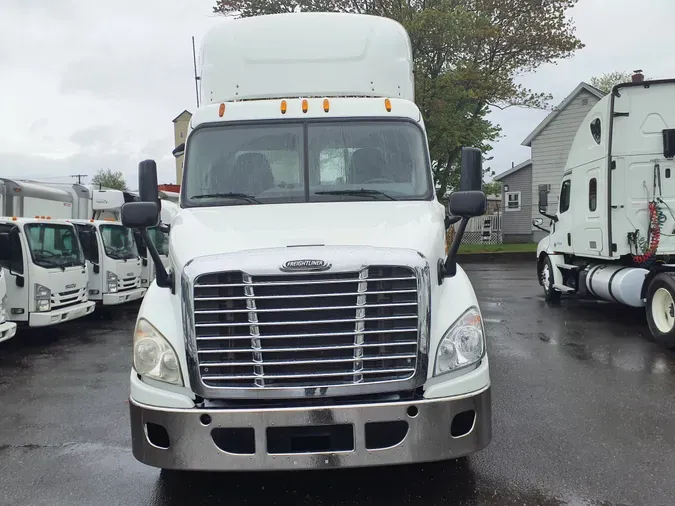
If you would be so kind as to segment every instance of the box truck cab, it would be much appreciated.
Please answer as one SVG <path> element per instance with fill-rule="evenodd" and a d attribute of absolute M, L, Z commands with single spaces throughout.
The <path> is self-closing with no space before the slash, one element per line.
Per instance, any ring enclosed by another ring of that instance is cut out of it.
<path fill-rule="evenodd" d="M 141 286 L 141 276 L 142 268 L 141 259 L 138 253 L 132 230 L 113 220 L 68 220 L 77 230 L 87 264 L 89 279 L 89 299 L 103 305 L 115 305 L 140 299 L 144 296 L 146 289 Z"/>
<path fill-rule="evenodd" d="M 325 468 L 396 464 L 457 458 L 483 449 L 491 439 L 490 375 L 481 310 L 470 282 L 454 258 L 469 217 L 485 213 L 480 150 L 463 150 L 461 189 L 450 196 L 449 213 L 462 219 L 456 239 L 447 253 L 444 236 L 451 219 L 436 198 L 423 120 L 414 102 L 411 46 L 405 30 L 393 20 L 371 16 L 317 13 L 268 16 L 234 20 L 208 32 L 201 50 L 201 105 L 192 118 L 185 148 L 185 164 L 178 211 L 172 220 L 169 238 L 169 269 L 164 268 L 152 241 L 147 244 L 157 268 L 157 278 L 143 300 L 134 332 L 130 400 L 133 453 L 140 462 L 167 469 L 254 470 Z M 126 203 L 122 210 L 123 223 L 144 233 L 159 222 L 156 163 L 147 160 L 139 165 L 139 202 Z"/>
<path fill-rule="evenodd" d="M 88 300 L 87 287 L 88 277 L 83 252 L 73 225 L 50 220 L 12 217 L 0 219 L 0 261 L 6 281 L 7 295 L 6 308 L 9 320 L 33 327 L 53 325 L 85 316 L 93 311 L 95 304 Z"/>
<path fill-rule="evenodd" d="M 16 323 L 7 320 L 7 292 L 4 271 L 0 266 L 0 342 L 6 341 L 14 337 L 16 330 Z"/>
<path fill-rule="evenodd" d="M 549 235 L 540 241 L 537 251 L 538 275 L 547 300 L 556 302 L 563 294 L 602 299 L 634 307 L 645 307 L 649 329 L 655 338 L 669 348 L 675 347 L 675 79 L 644 81 L 641 74 L 635 74 L 633 82 L 619 84 L 593 107 L 581 124 L 573 141 L 563 175 L 557 213 L 549 214 L 547 192 L 540 192 L 539 210 L 550 222 Z M 543 228 L 543 218 L 534 220 L 534 225 Z"/>

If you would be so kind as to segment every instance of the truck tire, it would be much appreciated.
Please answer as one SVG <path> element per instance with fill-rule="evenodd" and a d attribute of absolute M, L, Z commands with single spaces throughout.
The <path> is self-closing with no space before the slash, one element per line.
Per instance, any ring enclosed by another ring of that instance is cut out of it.
<path fill-rule="evenodd" d="M 655 340 L 667 348 L 671 349 L 675 349 L 675 279 L 667 273 L 658 273 L 651 281 L 647 290 L 646 315 L 649 328 L 651 333 Z"/>
<path fill-rule="evenodd" d="M 548 302 L 555 303 L 560 301 L 561 296 L 561 292 L 554 289 L 553 284 L 553 270 L 554 268 L 550 260 L 550 257 L 546 256 L 539 274 L 542 287 L 544 288 L 545 300 Z"/>

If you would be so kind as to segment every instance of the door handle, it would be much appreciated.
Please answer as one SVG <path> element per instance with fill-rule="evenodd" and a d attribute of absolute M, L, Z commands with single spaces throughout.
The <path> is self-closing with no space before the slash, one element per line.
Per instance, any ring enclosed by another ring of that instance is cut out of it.
<path fill-rule="evenodd" d="M 568 246 L 571 246 L 571 233 L 567 233 L 567 240 Z"/>

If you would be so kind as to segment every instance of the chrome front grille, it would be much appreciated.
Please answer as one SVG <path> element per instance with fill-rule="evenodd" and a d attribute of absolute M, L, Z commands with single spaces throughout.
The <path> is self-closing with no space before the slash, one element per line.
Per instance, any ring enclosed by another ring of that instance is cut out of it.
<path fill-rule="evenodd" d="M 200 275 L 195 279 L 193 293 L 196 352 L 200 378 L 205 386 L 213 388 L 244 388 L 249 389 L 330 387 L 404 381 L 414 376 L 418 366 L 418 339 L 419 327 L 417 275 L 410 267 L 386 266 L 371 266 L 359 271 L 340 273 L 285 274 L 281 275 L 255 276 L 239 271 Z"/>

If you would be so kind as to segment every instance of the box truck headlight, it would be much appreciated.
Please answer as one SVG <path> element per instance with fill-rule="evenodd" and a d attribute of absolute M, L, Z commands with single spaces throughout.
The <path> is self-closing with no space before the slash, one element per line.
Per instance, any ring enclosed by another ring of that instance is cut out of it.
<path fill-rule="evenodd" d="M 178 358 L 172 346 L 157 329 L 146 320 L 141 317 L 136 327 L 133 340 L 133 365 L 138 374 L 157 380 L 183 386 L 183 381 Z"/>
<path fill-rule="evenodd" d="M 111 293 L 117 293 L 118 289 L 118 287 L 119 277 L 114 273 L 110 271 L 107 271 L 107 278 L 108 292 Z"/>
<path fill-rule="evenodd" d="M 44 286 L 39 284 L 35 284 L 35 300 L 36 310 L 39 312 L 47 312 L 51 310 L 51 293 L 50 289 Z"/>
<path fill-rule="evenodd" d="M 450 327 L 441 340 L 437 351 L 434 372 L 434 376 L 453 371 L 473 364 L 481 360 L 485 352 L 485 340 L 483 326 L 480 314 L 477 308 L 473 307 L 468 310 Z"/>

